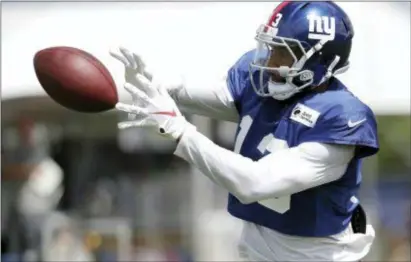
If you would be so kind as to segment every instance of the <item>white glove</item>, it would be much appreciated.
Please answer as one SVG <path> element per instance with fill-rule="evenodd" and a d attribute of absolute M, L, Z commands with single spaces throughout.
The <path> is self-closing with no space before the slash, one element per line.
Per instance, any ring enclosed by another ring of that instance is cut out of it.
<path fill-rule="evenodd" d="M 118 60 L 124 64 L 125 70 L 125 81 L 141 89 L 139 85 L 139 82 L 136 78 L 138 74 L 143 75 L 149 80 L 153 80 L 153 73 L 149 71 L 141 56 L 137 54 L 130 51 L 123 47 L 119 47 L 118 51 L 110 50 L 110 55 Z M 184 80 L 182 76 L 167 76 L 164 74 L 160 75 L 159 72 L 156 72 L 156 79 L 157 85 L 163 87 L 173 98 L 184 85 Z M 150 95 L 149 91 L 148 89 L 148 94 Z"/>
<path fill-rule="evenodd" d="M 125 76 L 126 82 L 128 82 L 134 85 L 138 84 L 136 79 L 136 75 L 138 74 L 142 74 L 143 75 L 150 80 L 152 80 L 152 74 L 148 71 L 144 62 L 140 55 L 131 52 L 127 49 L 123 47 L 119 47 L 119 53 L 118 51 L 110 50 L 110 55 L 112 56 L 121 62 L 122 62 L 125 67 Z"/>
<path fill-rule="evenodd" d="M 151 90 L 152 97 L 149 97 L 144 91 L 129 83 L 124 84 L 124 88 L 132 95 L 133 99 L 137 99 L 142 100 L 146 106 L 142 107 L 135 104 L 131 105 L 121 103 L 117 103 L 116 108 L 117 109 L 137 116 L 138 120 L 131 120 L 118 123 L 118 129 L 124 129 L 134 127 L 153 127 L 162 135 L 174 140 L 179 140 L 185 130 L 189 127 L 194 128 L 191 124 L 187 122 L 185 118 L 179 110 L 174 101 L 164 89 L 156 87 L 152 82 L 142 75 L 137 75 L 138 86 L 144 86 L 144 90 Z"/>
<path fill-rule="evenodd" d="M 125 67 L 125 76 L 126 80 L 125 89 L 131 94 L 133 103 L 130 105 L 122 103 L 117 103 L 116 108 L 121 111 L 127 112 L 129 121 L 119 123 L 118 128 L 123 129 L 133 127 L 154 127 L 159 133 L 177 141 L 187 126 L 191 126 L 182 115 L 178 108 L 166 89 L 166 85 L 157 80 L 155 84 L 153 81 L 153 76 L 145 70 L 145 65 L 140 56 L 133 53 L 124 48 L 119 48 L 121 54 L 111 51 L 109 52 L 113 57 L 122 62 Z"/>

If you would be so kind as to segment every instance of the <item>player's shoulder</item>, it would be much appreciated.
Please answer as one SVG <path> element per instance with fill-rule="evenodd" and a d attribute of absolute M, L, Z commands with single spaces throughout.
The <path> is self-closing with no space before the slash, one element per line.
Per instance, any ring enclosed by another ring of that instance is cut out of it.
<path fill-rule="evenodd" d="M 250 50 L 242 55 L 234 64 L 229 70 L 227 76 L 227 85 L 230 92 L 234 100 L 239 111 L 240 111 L 243 106 L 241 105 L 242 101 L 245 96 L 254 95 L 251 93 L 246 93 L 251 91 L 250 84 L 251 83 L 249 80 L 250 75 L 249 70 L 249 66 L 253 59 L 256 50 Z"/>
<path fill-rule="evenodd" d="M 325 91 L 321 93 L 317 93 L 311 96 L 305 98 L 300 101 L 303 107 L 309 108 L 318 114 L 318 119 L 324 122 L 332 121 L 333 119 L 342 118 L 353 121 L 359 121 L 365 118 L 374 120 L 375 116 L 370 107 L 363 102 L 351 92 L 348 89 L 342 82 L 335 78 L 329 88 Z"/>
<path fill-rule="evenodd" d="M 377 152 L 379 147 L 376 117 L 370 108 L 358 98 L 354 95 L 337 79 L 333 79 L 331 84 L 326 91 L 319 93 L 314 93 L 299 100 L 296 106 L 292 109 L 290 117 L 297 133 L 298 143 L 309 142 L 319 142 L 336 144 L 353 145 L 359 148 L 356 152 L 356 156 L 360 158 L 372 155 Z"/>
<path fill-rule="evenodd" d="M 253 61 L 256 50 L 254 49 L 253 49 L 246 52 L 242 55 L 240 57 L 233 65 L 230 69 L 232 71 L 236 71 L 236 73 L 241 74 L 246 74 L 248 77 L 249 71 L 249 66 L 252 61 Z"/>

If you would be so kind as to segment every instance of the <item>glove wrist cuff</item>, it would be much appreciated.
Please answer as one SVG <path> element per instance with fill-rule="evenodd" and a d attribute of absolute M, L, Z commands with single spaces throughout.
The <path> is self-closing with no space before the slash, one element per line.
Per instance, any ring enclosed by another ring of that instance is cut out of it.
<path fill-rule="evenodd" d="M 191 129 L 196 127 L 192 125 L 182 116 L 181 117 L 177 117 L 169 119 L 165 124 L 159 127 L 159 132 L 160 134 L 171 138 L 176 141 L 178 141 L 186 130 L 186 129 L 191 128 Z"/>

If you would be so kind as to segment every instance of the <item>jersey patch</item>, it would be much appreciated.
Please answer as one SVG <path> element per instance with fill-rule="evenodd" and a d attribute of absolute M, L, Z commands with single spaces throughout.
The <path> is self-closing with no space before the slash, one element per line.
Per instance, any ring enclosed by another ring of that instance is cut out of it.
<path fill-rule="evenodd" d="M 304 125 L 310 127 L 314 127 L 320 114 L 319 112 L 306 106 L 302 104 L 298 103 L 294 108 L 292 111 L 290 118 L 291 119 Z"/>

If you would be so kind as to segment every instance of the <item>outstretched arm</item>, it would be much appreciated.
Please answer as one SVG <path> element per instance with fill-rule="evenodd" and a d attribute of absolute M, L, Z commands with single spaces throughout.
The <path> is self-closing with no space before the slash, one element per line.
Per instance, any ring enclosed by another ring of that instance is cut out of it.
<path fill-rule="evenodd" d="M 195 166 L 204 174 L 217 184 L 225 188 L 243 203 L 250 203 L 277 197 L 286 196 L 339 179 L 344 173 L 350 161 L 354 155 L 354 146 L 339 145 L 314 142 L 306 142 L 296 147 L 280 150 L 269 154 L 258 161 L 253 160 L 220 147 L 194 129 L 186 129 L 180 139 L 174 154 L 184 159 L 189 163 Z"/>
<path fill-rule="evenodd" d="M 115 50 L 110 51 L 111 56 L 122 62 L 125 67 L 125 81 L 138 87 L 139 83 L 137 76 L 142 75 L 154 83 L 159 88 L 165 89 L 172 97 L 176 102 L 181 110 L 186 113 L 201 115 L 221 120 L 237 122 L 238 118 L 238 114 L 234 104 L 233 98 L 227 87 L 226 77 L 217 78 L 204 75 L 195 76 L 191 75 L 180 76 L 176 75 L 171 76 L 164 74 L 156 74 L 155 76 L 150 72 L 146 70 L 146 66 L 142 58 L 138 55 L 120 46 L 119 51 Z M 150 94 L 150 89 L 145 91 Z"/>
<path fill-rule="evenodd" d="M 178 87 L 171 87 L 167 89 L 169 93 L 173 98 L 175 100 L 181 111 L 191 114 L 196 114 L 205 116 L 216 119 L 234 122 L 238 122 L 238 113 L 235 107 L 233 98 L 227 87 L 226 77 L 216 79 L 207 79 L 199 81 L 198 80 L 186 78 L 182 84 Z"/>

